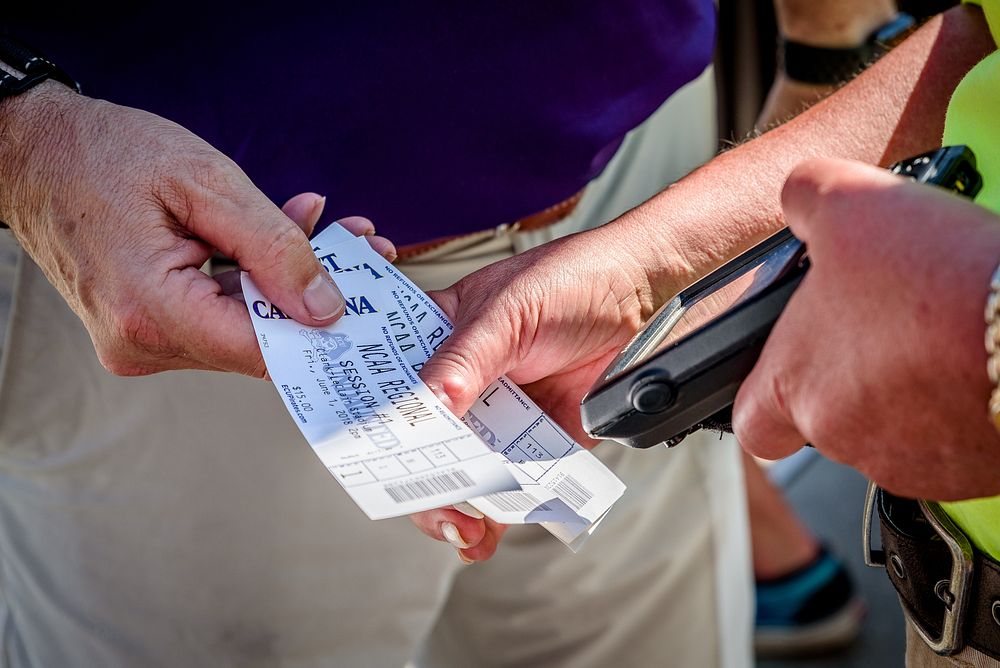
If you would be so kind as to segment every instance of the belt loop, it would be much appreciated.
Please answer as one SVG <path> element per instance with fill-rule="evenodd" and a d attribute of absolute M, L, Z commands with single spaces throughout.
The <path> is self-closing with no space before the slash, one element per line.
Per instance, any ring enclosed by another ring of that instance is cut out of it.
<path fill-rule="evenodd" d="M 863 521 L 862 534 L 863 558 L 866 565 L 874 568 L 885 567 L 886 563 L 885 550 L 872 550 L 872 534 L 875 503 L 879 490 L 878 486 L 873 482 L 869 481 L 866 492 Z"/>

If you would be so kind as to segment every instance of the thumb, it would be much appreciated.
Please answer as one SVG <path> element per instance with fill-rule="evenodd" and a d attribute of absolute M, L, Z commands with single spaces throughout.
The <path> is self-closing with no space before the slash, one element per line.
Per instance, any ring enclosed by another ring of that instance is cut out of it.
<path fill-rule="evenodd" d="M 514 366 L 514 351 L 510 344 L 512 337 L 504 334 L 502 329 L 488 325 L 485 318 L 478 318 L 468 323 L 458 322 L 454 331 L 444 342 L 422 368 L 419 374 L 425 383 L 454 414 L 461 416 L 468 411 L 484 389 Z"/>
<path fill-rule="evenodd" d="M 757 456 L 767 459 L 779 459 L 795 452 L 806 443 L 806 439 L 799 433 L 788 411 L 780 381 L 772 372 L 772 368 L 767 362 L 765 354 L 738 390 L 733 409 L 733 431 L 738 441 L 745 450 Z"/>
<path fill-rule="evenodd" d="M 256 285 L 282 312 L 304 324 L 314 326 L 330 324 L 344 313 L 345 300 L 332 278 L 315 257 L 305 232 L 252 185 L 248 183 L 245 191 L 212 201 L 210 206 L 197 207 L 187 221 L 189 229 L 236 261 L 242 269 L 248 272 Z"/>

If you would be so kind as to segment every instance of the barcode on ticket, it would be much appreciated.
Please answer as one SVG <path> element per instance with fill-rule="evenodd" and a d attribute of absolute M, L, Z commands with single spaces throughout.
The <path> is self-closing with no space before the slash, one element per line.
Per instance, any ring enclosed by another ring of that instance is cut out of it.
<path fill-rule="evenodd" d="M 533 495 L 528 492 L 522 491 L 511 491 L 487 494 L 484 498 L 502 510 L 508 512 L 529 512 L 535 510 L 551 511 L 550 507 L 540 501 Z"/>
<path fill-rule="evenodd" d="M 463 471 L 453 471 L 403 483 L 385 485 L 384 489 L 396 504 L 414 501 L 437 495 L 475 486 L 475 482 Z"/>
<path fill-rule="evenodd" d="M 558 496 L 575 510 L 578 511 L 593 497 L 593 493 L 585 487 L 574 477 L 570 475 L 564 475 L 554 486 L 552 489 Z"/>

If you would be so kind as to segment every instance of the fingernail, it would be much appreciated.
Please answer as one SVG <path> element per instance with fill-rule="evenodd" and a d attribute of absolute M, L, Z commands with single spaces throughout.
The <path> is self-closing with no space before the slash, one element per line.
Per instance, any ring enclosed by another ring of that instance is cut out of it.
<path fill-rule="evenodd" d="M 394 263 L 398 256 L 396 252 L 391 251 L 384 255 L 385 260 L 390 263 Z"/>
<path fill-rule="evenodd" d="M 430 390 L 445 407 L 451 410 L 451 401 L 444 389 L 438 384 L 432 381 L 425 383 Z"/>
<path fill-rule="evenodd" d="M 325 207 L 326 197 L 322 196 L 315 201 L 312 212 L 312 219 L 314 222 L 318 221 Z"/>
<path fill-rule="evenodd" d="M 454 547 L 462 549 L 469 548 L 470 546 L 461 536 L 456 525 L 449 522 L 444 522 L 441 526 L 442 533 L 445 539 Z"/>
<path fill-rule="evenodd" d="M 467 502 L 461 502 L 453 505 L 454 509 L 470 517 L 477 519 L 484 519 L 484 514 Z"/>
<path fill-rule="evenodd" d="M 463 554 L 459 549 L 457 551 L 458 556 L 462 563 L 468 565 L 476 563 L 474 560 L 470 559 Z"/>
<path fill-rule="evenodd" d="M 326 320 L 343 312 L 345 307 L 345 299 L 328 274 L 321 272 L 314 277 L 303 293 L 303 298 L 306 308 L 311 316 L 318 321 Z"/>
<path fill-rule="evenodd" d="M 365 236 L 374 236 L 376 235 L 376 231 L 374 227 L 369 231 L 365 232 Z"/>

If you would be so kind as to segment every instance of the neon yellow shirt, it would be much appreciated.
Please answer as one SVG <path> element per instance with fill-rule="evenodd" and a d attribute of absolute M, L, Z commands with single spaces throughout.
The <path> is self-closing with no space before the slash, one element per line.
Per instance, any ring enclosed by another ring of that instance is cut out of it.
<path fill-rule="evenodd" d="M 960 83 L 954 92 L 948 108 L 942 145 L 965 144 L 971 147 L 976 155 L 978 169 L 984 178 L 984 186 L 975 201 L 1000 214 L 1000 51 L 995 51 L 975 66 Z M 978 548 L 1000 561 L 1000 496 L 990 498 L 942 504 L 944 508 Z M 1000 0 L 966 0 L 982 7 L 995 42 L 1000 44 Z"/>

